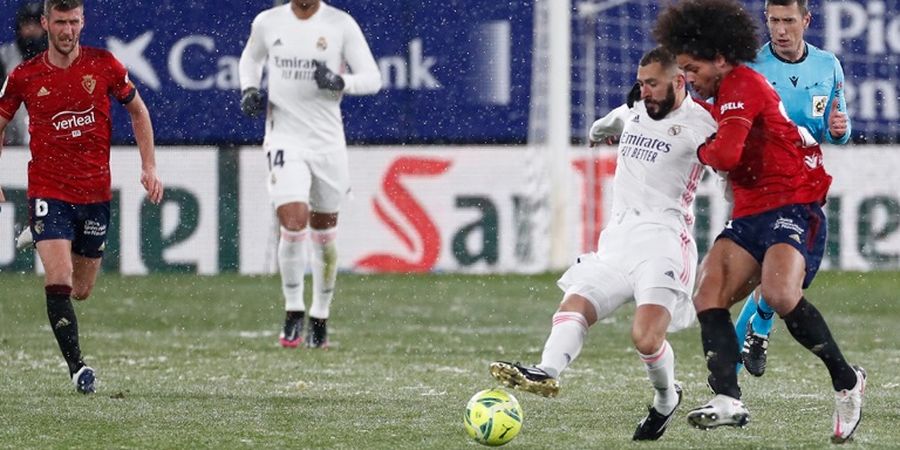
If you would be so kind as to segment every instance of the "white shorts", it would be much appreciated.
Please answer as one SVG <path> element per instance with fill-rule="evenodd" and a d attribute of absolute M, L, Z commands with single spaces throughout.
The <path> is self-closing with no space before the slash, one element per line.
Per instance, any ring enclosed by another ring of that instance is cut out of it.
<path fill-rule="evenodd" d="M 343 200 L 350 190 L 348 159 L 346 149 L 317 153 L 288 149 L 266 144 L 264 148 L 269 170 L 267 185 L 270 200 L 275 208 L 288 203 L 299 202 L 308 204 L 312 211 L 326 213 L 337 213 Z"/>
<path fill-rule="evenodd" d="M 593 304 L 599 320 L 607 317 L 628 301 L 634 299 L 637 305 L 654 304 L 665 307 L 672 317 L 667 331 L 673 332 L 687 327 L 694 323 L 696 316 L 691 297 L 694 286 L 698 256 L 695 242 L 686 228 L 677 229 L 670 224 L 646 222 L 625 222 L 608 227 L 601 233 L 597 252 L 582 255 L 558 280 L 558 285 L 567 294 L 577 294 L 586 298 Z M 658 295 L 667 291 L 673 295 Z"/>

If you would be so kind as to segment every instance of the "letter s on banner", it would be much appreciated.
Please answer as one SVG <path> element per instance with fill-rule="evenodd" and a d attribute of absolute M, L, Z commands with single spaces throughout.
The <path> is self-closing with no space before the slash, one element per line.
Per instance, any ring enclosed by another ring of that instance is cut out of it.
<path fill-rule="evenodd" d="M 413 254 L 412 258 L 386 253 L 375 253 L 363 257 L 355 263 L 355 268 L 379 272 L 426 272 L 432 269 L 439 259 L 441 248 L 441 235 L 436 225 L 412 194 L 401 182 L 401 178 L 408 176 L 436 176 L 444 173 L 451 165 L 450 161 L 437 159 L 406 157 L 400 157 L 390 165 L 382 181 L 382 193 L 403 217 L 409 227 L 415 230 L 416 236 L 410 236 L 383 207 L 379 198 L 373 199 L 373 208 L 376 215 L 404 245 Z"/>

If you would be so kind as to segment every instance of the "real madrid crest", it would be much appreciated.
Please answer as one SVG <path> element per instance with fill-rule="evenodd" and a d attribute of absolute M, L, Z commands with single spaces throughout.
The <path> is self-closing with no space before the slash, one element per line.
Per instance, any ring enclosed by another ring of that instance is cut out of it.
<path fill-rule="evenodd" d="M 668 130 L 668 134 L 671 136 L 676 136 L 680 134 L 683 128 L 679 125 L 672 125 Z"/>
<path fill-rule="evenodd" d="M 318 49 L 322 51 L 326 50 L 328 45 L 326 38 L 323 36 L 317 40 L 316 46 L 317 48 Z"/>
<path fill-rule="evenodd" d="M 84 75 L 82 81 L 82 87 L 90 94 L 92 94 L 96 86 L 96 81 L 92 75 Z"/>
<path fill-rule="evenodd" d="M 43 233 L 44 229 L 44 225 L 42 220 L 37 220 L 34 225 L 33 227 L 34 231 L 35 234 L 39 235 Z"/>

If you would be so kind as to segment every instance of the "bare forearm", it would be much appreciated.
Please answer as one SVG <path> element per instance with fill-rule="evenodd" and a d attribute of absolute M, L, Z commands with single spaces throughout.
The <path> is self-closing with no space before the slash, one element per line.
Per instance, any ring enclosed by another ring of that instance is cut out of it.
<path fill-rule="evenodd" d="M 163 196 L 163 185 L 156 172 L 155 150 L 153 133 L 151 121 L 147 108 L 140 96 L 136 95 L 134 99 L 125 106 L 132 118 L 132 125 L 142 161 L 141 182 L 145 189 L 151 202 L 158 205 L 161 201 Z"/>
<path fill-rule="evenodd" d="M 2 154 L 3 145 L 5 129 L 10 121 L 1 116 L 0 115 L 0 154 Z M 5 196 L 3 192 L 2 187 L 0 187 L 0 202 L 5 202 Z"/>
<path fill-rule="evenodd" d="M 5 130 L 8 124 L 9 124 L 9 120 L 1 116 L 0 117 L 0 154 L 2 154 Z"/>
<path fill-rule="evenodd" d="M 137 145 L 139 149 L 142 162 L 142 168 L 156 168 L 155 153 L 154 136 L 151 119 L 146 106 L 138 95 L 126 108 L 130 114 L 133 129 Z"/>
<path fill-rule="evenodd" d="M 143 168 L 156 167 L 154 137 L 151 121 L 148 114 L 132 116 L 132 123 L 136 141 L 140 154 Z"/>

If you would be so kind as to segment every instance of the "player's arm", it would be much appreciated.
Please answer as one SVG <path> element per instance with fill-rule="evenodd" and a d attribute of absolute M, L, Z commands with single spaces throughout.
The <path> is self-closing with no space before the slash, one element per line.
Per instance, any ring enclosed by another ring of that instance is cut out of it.
<path fill-rule="evenodd" d="M 0 87 L 0 154 L 2 154 L 4 136 L 6 128 L 21 104 L 23 100 L 20 94 L 21 90 L 18 81 L 17 83 L 19 71 L 15 69 L 3 82 L 2 87 Z M 0 202 L 5 201 L 5 197 L 0 187 Z"/>
<path fill-rule="evenodd" d="M 0 154 L 2 154 L 3 145 L 5 129 L 10 121 L 1 114 L 0 113 Z M 2 189 L 2 186 L 0 186 L 0 202 L 5 202 L 5 196 Z"/>
<path fill-rule="evenodd" d="M 3 137 L 7 126 L 13 118 L 24 100 L 21 95 L 22 89 L 20 81 L 20 71 L 15 68 L 9 76 L 4 78 L 2 85 L 0 85 L 0 153 L 2 153 Z"/>
<path fill-rule="evenodd" d="M 382 87 L 382 81 L 381 74 L 370 48 L 358 24 L 354 21 L 349 21 L 344 33 L 345 37 L 343 53 L 343 57 L 350 69 L 351 73 L 341 75 L 344 81 L 344 92 L 351 95 L 363 95 L 377 93 Z"/>
<path fill-rule="evenodd" d="M 753 123 L 742 117 L 733 116 L 720 121 L 718 131 L 712 135 L 698 148 L 697 153 L 698 158 L 701 163 L 719 171 L 730 171 L 737 167 L 742 155 L 743 148 L 751 127 Z"/>
<path fill-rule="evenodd" d="M 154 138 L 151 120 L 148 110 L 136 89 L 133 98 L 124 105 L 130 116 L 135 137 L 142 161 L 141 182 L 144 187 L 151 202 L 158 205 L 163 198 L 163 185 L 156 172 Z"/>
<path fill-rule="evenodd" d="M 621 135 L 624 128 L 625 122 L 630 112 L 630 108 L 627 104 L 623 104 L 610 112 L 603 117 L 595 121 L 591 126 L 589 132 L 589 140 L 592 147 L 599 143 L 604 142 L 610 143 L 610 139 Z"/>
<path fill-rule="evenodd" d="M 717 131 L 706 139 L 705 143 L 698 147 L 697 155 L 700 162 L 718 171 L 731 171 L 737 167 L 742 157 L 744 147 L 753 123 L 764 112 L 765 108 L 779 108 L 771 102 L 778 100 L 773 87 L 761 77 L 737 76 L 722 84 L 719 89 L 718 96 L 713 108 L 718 108 Z"/>
<path fill-rule="evenodd" d="M 849 142 L 852 130 L 850 118 L 846 113 L 847 109 L 843 86 L 844 82 L 844 74 L 840 62 L 834 56 L 834 84 L 831 97 L 829 100 L 825 117 L 827 117 L 827 131 L 825 134 L 826 142 L 833 144 L 845 144 Z"/>
<path fill-rule="evenodd" d="M 266 59 L 268 54 L 263 37 L 259 15 L 251 24 L 251 33 L 239 59 L 239 78 L 241 90 L 241 109 L 246 116 L 254 117 L 260 114 L 264 108 L 264 101 L 259 90 Z"/>
<path fill-rule="evenodd" d="M 2 155 L 4 136 L 5 130 L 10 121 L 10 120 L 5 117 L 0 112 L 0 155 Z"/>

